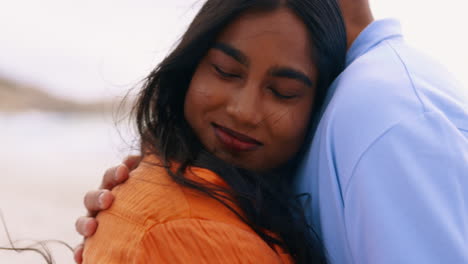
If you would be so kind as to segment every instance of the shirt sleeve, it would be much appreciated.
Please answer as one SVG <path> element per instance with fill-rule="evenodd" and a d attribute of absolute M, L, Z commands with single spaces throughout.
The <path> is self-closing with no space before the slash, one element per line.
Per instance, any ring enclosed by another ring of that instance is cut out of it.
<path fill-rule="evenodd" d="M 181 219 L 154 226 L 146 235 L 143 239 L 139 248 L 140 252 L 133 263 L 212 263 L 290 263 L 286 255 L 280 256 L 273 250 L 261 239 L 253 233 L 247 231 L 231 225 L 209 220 L 193 219 Z"/>
<path fill-rule="evenodd" d="M 423 263 L 428 264 L 453 263 L 468 263 L 468 131 L 455 127 L 442 116 L 435 113 L 426 113 L 419 118 L 398 124 L 389 130 L 374 142 L 363 154 L 354 168 L 349 182 L 344 191 L 344 212 L 347 241 L 354 263 L 365 264 Z"/>

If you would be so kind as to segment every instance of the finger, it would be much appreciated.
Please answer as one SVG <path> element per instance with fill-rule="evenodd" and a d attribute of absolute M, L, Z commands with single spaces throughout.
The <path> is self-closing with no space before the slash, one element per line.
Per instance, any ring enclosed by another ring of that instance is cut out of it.
<path fill-rule="evenodd" d="M 130 172 L 128 168 L 125 164 L 121 164 L 123 165 L 118 166 L 115 172 L 113 185 L 112 188 L 116 187 L 115 186 L 120 184 L 124 182 L 129 178 L 129 174 Z"/>
<path fill-rule="evenodd" d="M 114 199 L 114 197 L 112 193 L 108 190 L 93 190 L 95 191 L 90 191 L 85 195 L 84 200 L 84 204 L 90 215 L 94 215 L 96 212 L 107 209 L 111 206 Z"/>
<path fill-rule="evenodd" d="M 134 170 L 138 166 L 141 161 L 142 157 L 139 155 L 128 155 L 123 162 L 124 166 L 125 164 L 129 170 L 130 171 Z"/>
<path fill-rule="evenodd" d="M 116 172 L 117 170 L 121 165 L 107 169 L 106 172 L 104 174 L 102 182 L 99 188 L 102 189 L 106 189 L 110 190 L 116 185 L 115 180 L 116 176 Z"/>
<path fill-rule="evenodd" d="M 100 189 L 104 189 L 111 190 L 116 186 L 124 182 L 128 179 L 129 175 L 129 171 L 128 167 L 124 164 L 108 169 L 105 173 L 103 179 Z"/>
<path fill-rule="evenodd" d="M 75 224 L 76 231 L 80 234 L 85 237 L 89 237 L 93 235 L 96 232 L 98 224 L 97 220 L 95 218 L 82 216 L 83 217 L 78 218 Z"/>
<path fill-rule="evenodd" d="M 81 264 L 83 260 L 83 256 L 84 246 L 85 245 L 81 244 L 77 246 L 74 250 L 74 259 L 77 264 Z"/>

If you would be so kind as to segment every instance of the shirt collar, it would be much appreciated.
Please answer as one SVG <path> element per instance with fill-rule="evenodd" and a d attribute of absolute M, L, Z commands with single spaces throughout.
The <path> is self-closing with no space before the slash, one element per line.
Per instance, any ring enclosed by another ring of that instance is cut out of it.
<path fill-rule="evenodd" d="M 366 27 L 359 35 L 353 43 L 350 49 L 348 50 L 346 58 L 346 67 L 350 65 L 353 61 L 368 51 L 382 41 L 386 39 L 397 37 L 402 37 L 401 28 L 399 21 L 392 19 L 384 19 L 375 21 Z"/>

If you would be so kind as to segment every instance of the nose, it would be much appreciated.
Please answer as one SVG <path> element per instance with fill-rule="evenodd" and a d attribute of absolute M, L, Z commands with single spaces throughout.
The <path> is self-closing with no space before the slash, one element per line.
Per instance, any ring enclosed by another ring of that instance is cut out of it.
<path fill-rule="evenodd" d="M 260 87 L 256 85 L 247 85 L 237 89 L 232 93 L 227 105 L 226 110 L 230 117 L 234 119 L 238 124 L 250 127 L 254 127 L 260 124 L 262 120 L 262 108 L 261 95 L 259 91 Z"/>

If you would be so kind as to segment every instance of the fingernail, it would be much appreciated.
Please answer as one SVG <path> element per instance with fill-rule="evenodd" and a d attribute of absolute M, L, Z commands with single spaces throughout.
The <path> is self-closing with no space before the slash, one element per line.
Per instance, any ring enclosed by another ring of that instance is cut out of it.
<path fill-rule="evenodd" d="M 122 164 L 121 166 L 120 164 L 120 167 L 119 165 L 115 171 L 114 178 L 115 181 L 119 181 L 120 177 L 120 175 L 119 171 L 121 171 Z"/>
<path fill-rule="evenodd" d="M 92 234 L 90 228 L 91 228 L 90 224 L 91 226 L 91 221 L 87 220 L 85 224 L 87 226 L 84 229 L 85 237 L 89 237 Z"/>
<path fill-rule="evenodd" d="M 103 198 L 105 193 L 104 191 L 100 193 L 98 197 L 98 203 L 100 208 L 103 208 Z"/>
<path fill-rule="evenodd" d="M 77 221 L 75 225 L 75 228 L 78 233 L 81 233 L 78 231 L 82 228 L 83 224 L 83 221 L 81 217 L 77 220 Z"/>

